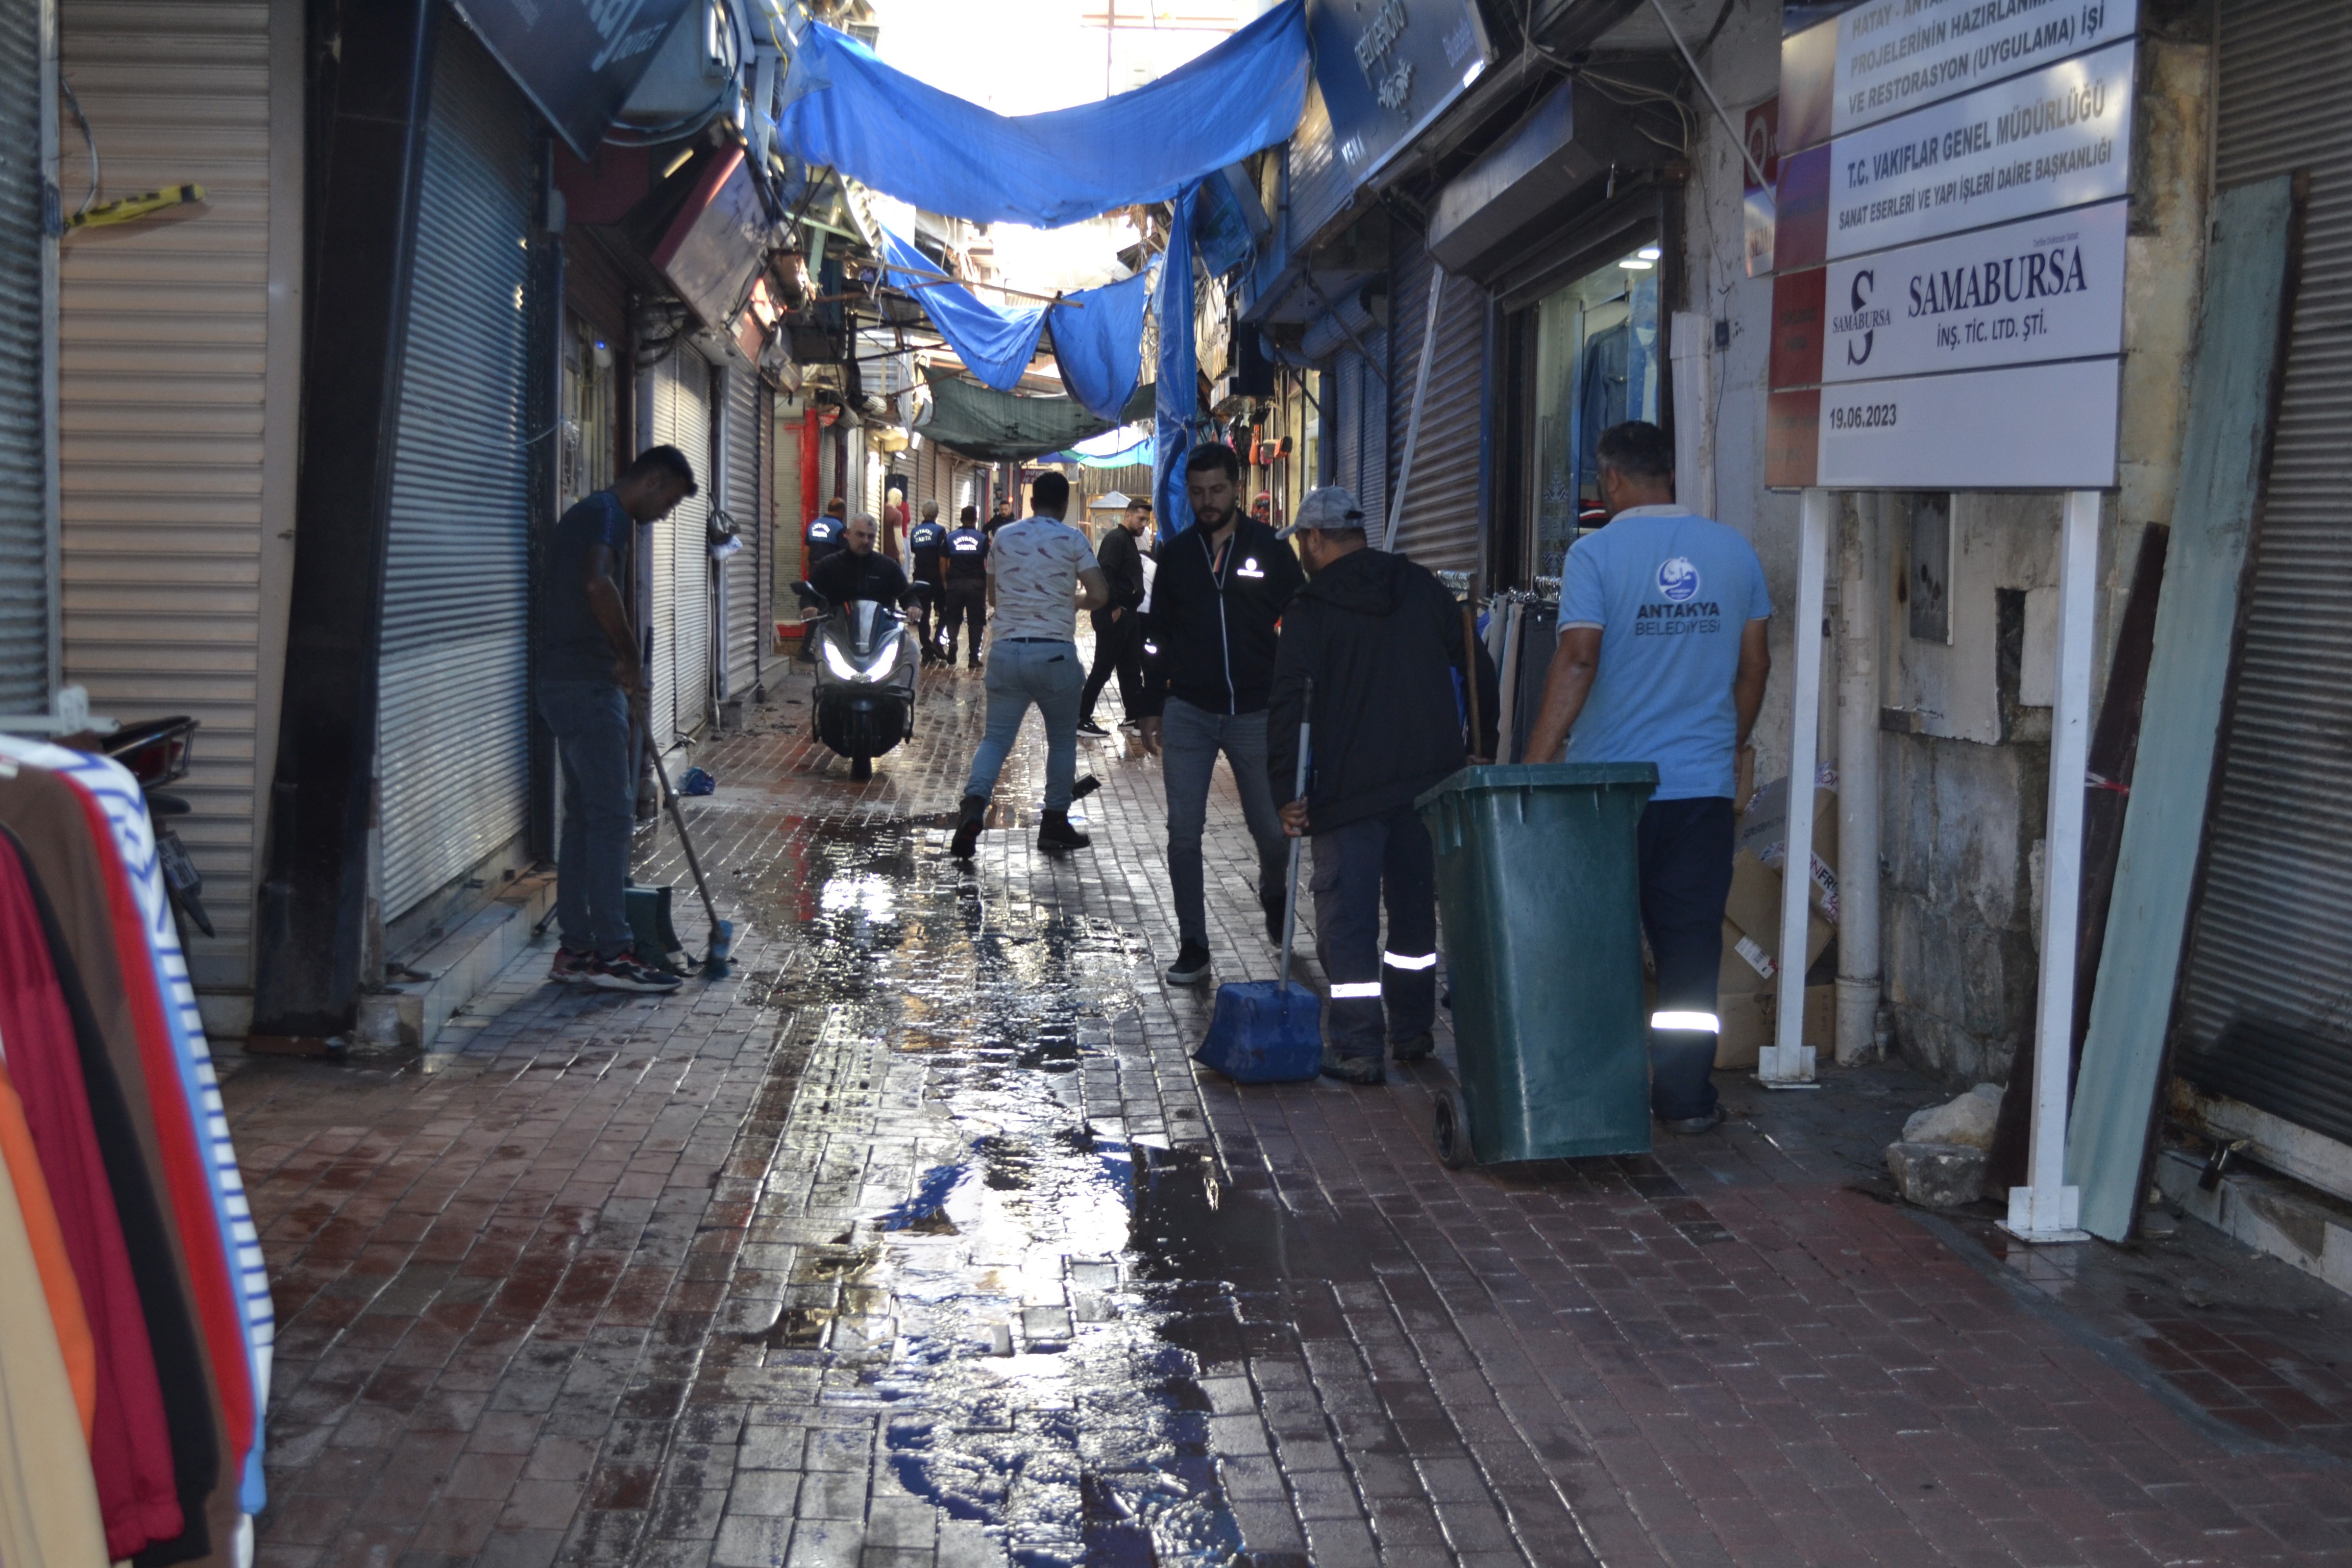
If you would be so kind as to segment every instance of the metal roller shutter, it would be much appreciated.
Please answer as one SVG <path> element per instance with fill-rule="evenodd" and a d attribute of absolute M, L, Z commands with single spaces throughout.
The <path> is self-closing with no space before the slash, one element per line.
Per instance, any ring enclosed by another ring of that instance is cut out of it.
<path fill-rule="evenodd" d="M 528 249 L 534 158 L 532 121 L 520 93 L 461 25 L 445 21 L 438 42 L 419 204 L 406 357 L 399 405 L 387 557 L 379 744 L 383 919 L 394 921 L 525 830 L 528 814 L 528 624 L 531 432 L 528 426 Z"/>
<path fill-rule="evenodd" d="M 189 958 L 199 986 L 242 986 L 248 976 L 257 818 L 256 730 L 266 675 L 261 669 L 265 429 L 272 204 L 268 0 L 139 11 L 75 0 L 61 11 L 61 64 L 93 129 L 107 197 L 193 182 L 204 185 L 207 200 L 178 221 L 142 223 L 77 236 L 60 247 L 59 407 L 64 679 L 88 687 L 95 710 L 125 721 L 186 713 L 202 723 L 184 794 L 194 808 L 177 827 L 202 872 L 217 937 L 196 936 Z M 63 170 L 68 211 L 87 195 L 87 161 L 72 157 Z"/>
<path fill-rule="evenodd" d="M 1364 334 L 1365 345 L 1371 358 L 1360 366 L 1360 397 L 1355 416 L 1359 423 L 1360 472 L 1355 488 L 1370 525 L 1376 521 L 1383 525 L 1386 515 L 1391 452 L 1388 437 L 1390 396 L 1388 387 L 1371 367 L 1377 363 L 1384 372 L 1389 369 L 1391 327 Z"/>
<path fill-rule="evenodd" d="M 759 424 L 761 398 L 756 374 L 747 368 L 734 366 L 726 373 L 727 405 L 724 504 L 745 547 L 721 565 L 726 607 L 724 690 L 730 698 L 746 698 L 757 685 L 760 626 L 760 585 L 764 557 L 761 480 L 761 443 Z"/>
<path fill-rule="evenodd" d="M 1338 353 L 1328 379 L 1331 406 L 1329 412 L 1332 483 L 1360 493 L 1362 475 L 1362 384 L 1370 379 L 1364 372 L 1361 358 L 1351 349 Z"/>
<path fill-rule="evenodd" d="M 1430 378 L 1396 542 L 1397 550 L 1433 570 L 1474 571 L 1478 563 L 1480 521 L 1480 424 L 1486 292 L 1467 277 L 1448 276 L 1440 302 Z M 1401 235 L 1396 242 L 1395 300 L 1390 328 L 1395 347 L 1389 426 L 1391 471 L 1402 465 L 1427 321 L 1428 293 L 1433 268 L 1418 236 Z"/>
<path fill-rule="evenodd" d="M 54 361 L 44 324 L 47 265 L 43 216 L 46 34 L 51 12 L 40 4 L 0 6 L 0 714 L 47 711 L 54 680 L 55 560 L 49 520 L 49 447 L 45 388 Z"/>
<path fill-rule="evenodd" d="M 2345 113 L 2352 68 L 2352 26 L 2339 0 L 2224 0 L 2220 12 L 2219 184 L 2228 185 L 2301 168 L 2311 171 L 2311 198 L 2273 454 L 2245 606 L 2243 639 L 2210 824 L 2202 897 L 2189 949 L 2177 1034 L 2179 1070 L 2193 1082 L 2336 1139 L 2352 1142 L 2352 1022 L 2343 1005 L 2352 968 L 2352 760 L 2343 739 L 2352 731 L 2352 117 Z"/>
<path fill-rule="evenodd" d="M 711 645 L 711 568 L 706 537 L 713 475 L 709 363 L 691 350 L 681 345 L 655 367 L 652 416 L 655 443 L 675 446 L 684 453 L 704 481 L 700 493 L 687 500 L 651 529 L 655 641 L 652 714 L 669 716 L 674 735 L 692 735 L 708 718 Z M 658 732 L 655 738 L 667 744 L 673 735 Z"/>

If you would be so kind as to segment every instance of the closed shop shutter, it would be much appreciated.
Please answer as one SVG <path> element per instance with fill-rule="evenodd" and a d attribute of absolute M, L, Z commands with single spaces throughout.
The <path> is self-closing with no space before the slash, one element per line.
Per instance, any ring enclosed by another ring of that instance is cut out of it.
<path fill-rule="evenodd" d="M 126 721 L 184 713 L 200 721 L 189 778 L 176 789 L 193 807 L 175 826 L 203 875 L 216 937 L 195 936 L 189 961 L 199 987 L 240 987 L 247 981 L 257 826 L 256 709 L 278 670 L 260 668 L 265 395 L 271 206 L 268 0 L 159 8 L 129 23 L 121 10 L 78 2 L 60 7 L 62 62 L 101 150 L 105 196 L 198 182 L 207 200 L 179 220 L 134 224 L 79 236 L 60 247 L 60 463 L 65 680 L 89 687 L 94 710 Z M 68 211 L 86 196 L 87 160 L 67 157 L 63 173 Z M 38 494 L 11 473 L 0 479 L 0 509 Z M 0 682 L 26 668 L 0 651 Z M 24 233 L 0 215 L 0 247 Z M 14 566 L 0 563 L 0 599 L 16 581 Z M 81 132 L 68 118 L 62 132 L 78 151 Z"/>
<path fill-rule="evenodd" d="M 44 271 L 42 139 L 43 7 L 35 4 L 0 6 L 0 714 L 46 711 L 52 684 L 52 567 L 43 387 L 50 355 L 43 329 Z"/>
<path fill-rule="evenodd" d="M 746 698 L 757 684 L 761 594 L 763 559 L 760 476 L 762 446 L 759 423 L 761 396 L 756 374 L 746 367 L 731 367 L 725 375 L 728 404 L 726 482 L 723 500 L 744 547 L 723 564 L 726 613 L 725 692 L 730 698 Z"/>
<path fill-rule="evenodd" d="M 692 735 L 708 717 L 711 642 L 711 571 L 706 537 L 712 487 L 706 482 L 698 494 L 681 502 L 667 518 L 652 525 L 648 551 L 653 589 L 654 673 L 650 713 L 669 719 L 672 733 L 656 733 L 665 745 L 676 735 Z M 683 345 L 657 363 L 653 374 L 652 425 L 655 443 L 676 446 L 707 481 L 713 472 L 709 400 L 710 368 L 699 355 Z"/>
<path fill-rule="evenodd" d="M 1434 334 L 1431 374 L 1396 542 L 1398 550 L 1432 570 L 1475 571 L 1479 560 L 1481 401 L 1486 293 L 1468 278 L 1446 278 Z M 1395 369 L 1389 426 L 1392 471 L 1402 465 L 1427 321 L 1428 294 L 1433 268 L 1417 236 L 1401 234 L 1397 241 L 1395 302 L 1391 318 Z"/>
<path fill-rule="evenodd" d="M 1330 390 L 1331 483 L 1358 491 L 1361 479 L 1363 384 L 1367 379 L 1360 357 L 1352 350 L 1344 350 L 1336 357 L 1333 369 L 1326 379 Z"/>
<path fill-rule="evenodd" d="M 384 920 L 394 921 L 524 831 L 528 814 L 528 620 L 531 443 L 528 403 L 528 240 L 535 157 L 531 118 L 519 92 L 460 24 L 445 20 L 437 45 L 422 180 L 390 510 L 379 721 L 379 767 Z"/>
<path fill-rule="evenodd" d="M 2342 609 L 2352 598 L 2352 35 L 2339 0 L 2225 0 L 2220 9 L 2219 183 L 2224 186 L 2308 168 L 2310 205 L 2273 458 L 2244 612 L 2245 628 L 2210 824 L 2202 898 L 2191 940 L 2177 1037 L 2179 1070 L 2193 1082 L 2336 1139 L 2352 1142 L 2352 905 L 2343 893 L 2352 877 L 2352 639 Z"/>

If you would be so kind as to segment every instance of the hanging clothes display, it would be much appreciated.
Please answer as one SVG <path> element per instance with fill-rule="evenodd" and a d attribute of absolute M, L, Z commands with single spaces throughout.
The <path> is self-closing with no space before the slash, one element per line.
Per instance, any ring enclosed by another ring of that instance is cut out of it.
<path fill-rule="evenodd" d="M 252 1516 L 263 1507 L 261 1427 L 274 1331 L 267 1274 L 161 874 L 144 799 L 129 773 L 110 760 L 0 735 L 0 1277 L 9 1276 L 17 1237 L 31 1263 L 24 1286 L 39 1310 L 0 1300 L 0 1560 L 65 1563 L 249 1563 Z M 54 1369 L 66 1390 L 61 1412 L 47 1374 Z M 11 1507 L 31 1495 L 34 1514 Z"/>

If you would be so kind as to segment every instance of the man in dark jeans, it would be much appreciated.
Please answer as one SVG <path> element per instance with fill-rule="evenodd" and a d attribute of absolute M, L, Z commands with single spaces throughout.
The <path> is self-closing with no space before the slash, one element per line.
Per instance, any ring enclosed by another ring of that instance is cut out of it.
<path fill-rule="evenodd" d="M 1285 615 L 1270 700 L 1267 777 L 1287 835 L 1313 835 L 1313 892 L 1318 954 L 1330 985 L 1323 1071 L 1361 1086 L 1381 1083 L 1389 1047 L 1402 1063 L 1428 1056 L 1436 1010 L 1437 943 L 1433 850 L 1413 801 L 1468 762 L 1454 673 L 1475 673 L 1484 731 L 1475 742 L 1483 755 L 1494 749 L 1495 672 L 1481 645 L 1465 645 L 1461 604 L 1428 571 L 1404 557 L 1369 548 L 1361 509 L 1350 491 L 1332 486 L 1309 492 L 1291 526 L 1310 579 Z M 1307 680 L 1313 681 L 1308 792 L 1295 800 L 1300 721 Z"/>
<path fill-rule="evenodd" d="M 1097 550 L 1097 560 L 1111 588 L 1111 605 L 1092 614 L 1096 643 L 1095 656 L 1083 695 L 1078 733 L 1099 739 L 1108 734 L 1095 720 L 1095 706 L 1105 685 L 1116 672 L 1125 717 L 1138 719 L 1141 710 L 1141 625 L 1139 612 L 1144 597 L 1145 583 L 1139 539 L 1150 527 L 1152 510 L 1149 499 L 1130 500 L 1118 525 L 1108 531 Z"/>
<path fill-rule="evenodd" d="M 677 990 L 679 979 L 637 962 L 624 902 L 635 793 L 632 713 L 642 721 L 646 695 L 641 653 L 614 574 L 638 524 L 660 519 L 698 489 L 690 463 L 677 448 L 660 445 L 635 458 L 613 487 L 588 497 L 565 512 L 551 537 L 542 582 L 536 685 L 539 710 L 555 738 L 564 784 L 556 905 L 561 940 L 550 979 L 630 992 L 662 993 Z"/>
<path fill-rule="evenodd" d="M 1724 1119 L 1710 1076 L 1720 1033 L 1717 1006 L 1724 911 L 1732 878 L 1736 777 L 1769 678 L 1769 599 L 1757 553 L 1739 532 L 1675 502 L 1673 442 L 1654 425 L 1635 420 L 1604 429 L 1597 441 L 1598 477 L 1608 524 L 1573 545 L 1563 569 L 1559 642 L 1528 751 L 1528 762 L 1552 762 L 1565 742 L 1569 763 L 1653 762 L 1660 779 L 1637 830 L 1642 915 L 1657 973 L 1657 1010 L 1651 1018 L 1653 1113 L 1675 1132 L 1706 1133 Z"/>
<path fill-rule="evenodd" d="M 1193 448 L 1185 460 L 1185 482 L 1195 526 L 1166 542 L 1160 550 L 1144 639 L 1155 652 L 1147 658 L 1141 737 L 1147 751 L 1162 761 L 1168 807 L 1168 868 L 1179 926 L 1179 954 L 1162 976 L 1170 984 L 1196 984 L 1209 974 L 1202 838 L 1208 795 L 1218 755 L 1225 757 L 1260 860 L 1259 894 L 1270 942 L 1280 942 L 1288 855 L 1286 838 L 1266 784 L 1266 697 L 1274 672 L 1277 622 L 1306 578 L 1297 555 L 1269 527 L 1242 515 L 1239 456 L 1227 445 L 1210 443 Z"/>

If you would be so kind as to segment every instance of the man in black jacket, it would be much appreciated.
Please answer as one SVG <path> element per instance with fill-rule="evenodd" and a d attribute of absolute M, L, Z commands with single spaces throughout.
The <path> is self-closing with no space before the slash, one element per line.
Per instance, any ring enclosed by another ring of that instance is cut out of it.
<path fill-rule="evenodd" d="M 1288 848 L 1265 782 L 1267 691 L 1272 681 L 1280 616 L 1306 579 L 1297 554 L 1269 528 L 1242 515 L 1239 456 L 1228 446 L 1213 443 L 1192 448 L 1185 462 L 1186 489 L 1195 525 L 1162 544 L 1145 626 L 1146 675 L 1140 730 L 1146 750 L 1162 757 L 1169 820 L 1168 868 L 1179 921 L 1180 953 L 1164 976 L 1172 984 L 1202 981 L 1209 972 L 1202 842 L 1208 793 L 1217 755 L 1226 757 L 1261 863 L 1259 889 L 1270 939 L 1279 942 Z"/>
<path fill-rule="evenodd" d="M 1433 847 L 1412 803 L 1468 762 L 1455 676 L 1476 657 L 1482 754 L 1493 753 L 1496 678 L 1481 645 L 1466 647 L 1461 605 L 1428 571 L 1400 555 L 1368 549 L 1362 511 L 1350 491 L 1332 486 L 1308 494 L 1292 527 L 1311 579 L 1286 614 L 1271 695 L 1268 780 L 1287 835 L 1313 835 L 1313 890 L 1319 957 L 1330 985 L 1323 1071 L 1349 1082 L 1375 1085 L 1384 1080 L 1384 1047 L 1391 1045 L 1401 1063 L 1428 1055 L 1436 1005 L 1436 929 Z M 1308 792 L 1295 800 L 1304 686 L 1314 680 Z M 1383 901 L 1389 927 L 1384 949 L 1380 931 Z"/>
<path fill-rule="evenodd" d="M 818 563 L 807 580 L 832 609 L 855 601 L 870 600 L 896 607 L 908 595 L 908 582 L 899 565 L 876 549 L 877 532 L 874 518 L 861 512 L 841 530 L 844 548 Z"/>
<path fill-rule="evenodd" d="M 1111 587 L 1110 605 L 1091 614 L 1097 648 L 1083 695 L 1078 733 L 1102 739 L 1108 733 L 1095 720 L 1095 706 L 1104 687 L 1116 672 L 1123 710 L 1130 720 L 1141 714 L 1141 644 L 1139 610 L 1146 589 L 1139 538 L 1150 526 L 1153 507 L 1147 498 L 1129 500 L 1118 524 L 1108 530 L 1097 549 L 1097 563 Z"/>

